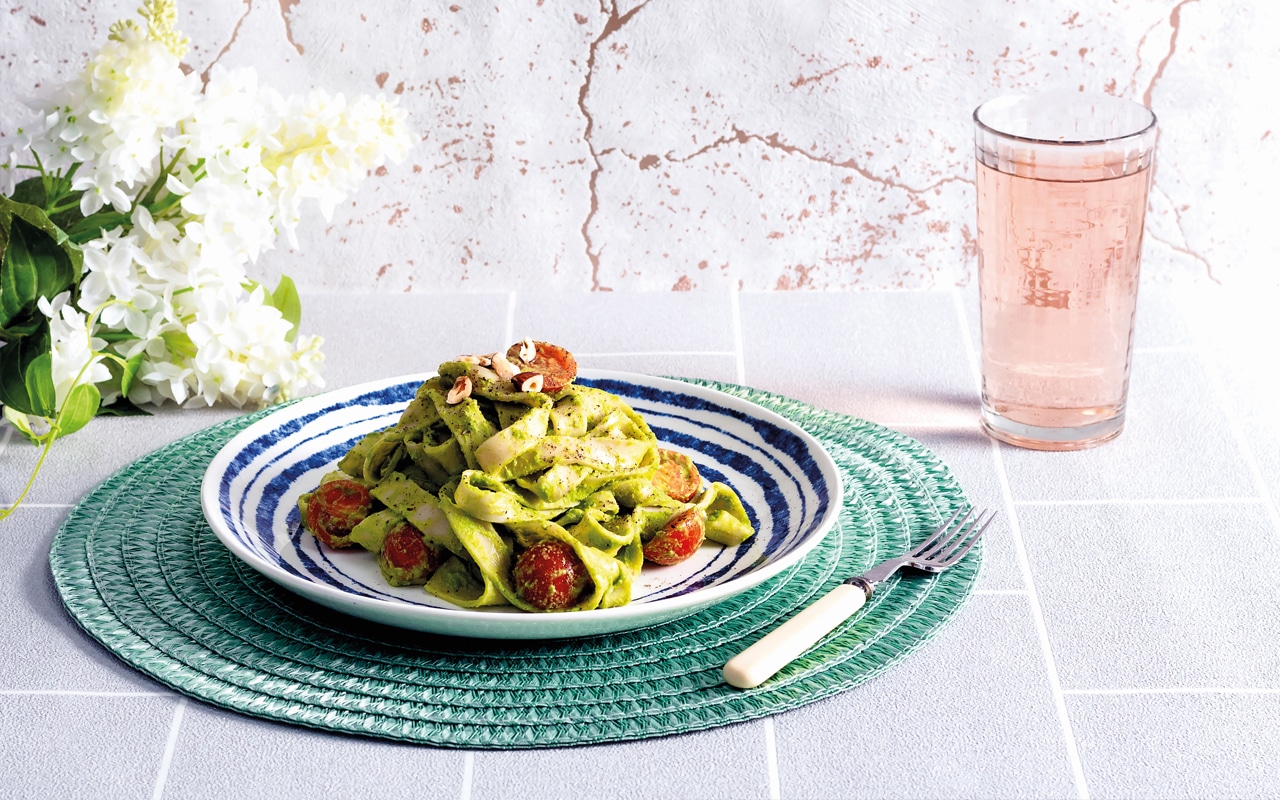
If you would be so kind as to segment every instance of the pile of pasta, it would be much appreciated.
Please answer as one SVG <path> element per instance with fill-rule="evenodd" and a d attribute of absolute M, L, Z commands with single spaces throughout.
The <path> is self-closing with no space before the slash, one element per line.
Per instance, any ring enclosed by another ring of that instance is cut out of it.
<path fill-rule="evenodd" d="M 689 458 L 662 448 L 646 422 L 618 396 L 575 383 L 576 364 L 566 350 L 527 339 L 503 355 L 467 356 L 441 364 L 438 375 L 424 382 L 395 425 L 362 438 L 298 505 L 306 528 L 329 547 L 362 547 L 376 554 L 384 577 L 393 585 L 420 584 L 433 595 L 465 609 L 507 604 L 529 611 L 576 611 L 626 605 L 647 559 L 668 565 L 689 556 L 706 540 L 733 547 L 752 535 L 753 528 L 739 497 L 725 484 L 703 482 Z"/>

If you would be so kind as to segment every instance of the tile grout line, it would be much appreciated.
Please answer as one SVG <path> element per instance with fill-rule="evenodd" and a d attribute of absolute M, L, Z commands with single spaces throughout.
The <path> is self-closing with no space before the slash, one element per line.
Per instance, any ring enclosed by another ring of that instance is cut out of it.
<path fill-rule="evenodd" d="M 160 800 L 163 796 L 166 782 L 176 748 L 178 737 L 187 703 L 187 697 L 181 697 L 176 705 L 164 751 L 157 775 L 152 795 L 152 800 Z"/>
<path fill-rule="evenodd" d="M 780 800 L 780 783 L 776 747 L 775 731 L 772 718 L 766 716 L 763 721 L 764 725 L 764 732 L 769 793 L 769 800 Z"/>
<path fill-rule="evenodd" d="M 44 696 L 91 697 L 120 698 L 151 697 L 177 697 L 176 693 L 169 691 L 139 691 L 135 692 L 119 691 L 102 691 L 35 689 L 27 690 L 17 689 L 1 689 L 0 696 L 21 696 L 25 697 Z"/>
<path fill-rule="evenodd" d="M 1089 792 L 1075 736 L 1066 705 L 1065 698 L 1048 634 L 1041 604 L 1035 587 L 1016 509 L 1013 503 L 1011 489 L 1001 450 L 1002 444 L 992 441 L 991 450 L 1002 495 L 1004 501 L 1016 558 L 1022 573 L 1035 629 L 1040 642 L 1053 701 L 1058 713 L 1068 757 L 1074 776 L 1079 800 L 1088 800 Z"/>
<path fill-rule="evenodd" d="M 1058 717 L 1069 763 L 1073 774 L 1078 800 L 1089 800 L 1089 791 L 1073 728 L 1070 719 L 1043 613 L 1032 575 L 999 442 L 991 441 L 991 452 L 1010 530 L 1016 558 L 1023 578 L 1033 622 L 1041 648 L 1051 695 Z M 959 290 L 954 289 L 953 299 L 962 338 L 970 363 L 972 373 L 981 387 L 981 381 L 977 350 L 969 330 L 967 316 Z"/>
<path fill-rule="evenodd" d="M 731 294 L 731 313 L 734 343 L 735 367 L 735 374 L 736 382 L 740 385 L 745 385 L 745 363 L 740 303 L 740 290 L 734 285 L 730 290 Z"/>
<path fill-rule="evenodd" d="M 14 427 L 10 424 L 4 426 L 4 431 L 0 438 L 0 458 L 2 458 L 13 435 Z M 0 508 L 10 509 L 14 505 L 11 503 L 0 503 Z"/>
<path fill-rule="evenodd" d="M 575 358 L 610 357 L 655 356 L 737 356 L 736 351 L 690 351 L 657 350 L 653 351 L 592 352 L 574 352 Z"/>
<path fill-rule="evenodd" d="M 1235 695 L 1271 695 L 1280 694 L 1280 687 L 1178 687 L 1158 688 L 1078 689 L 1063 690 L 1065 694 L 1077 696 L 1128 696 L 1151 695 L 1197 695 L 1212 694 Z"/>
<path fill-rule="evenodd" d="M 471 800 L 474 771 L 474 755 L 471 751 L 464 752 L 462 779 L 459 796 L 460 800 Z"/>
<path fill-rule="evenodd" d="M 24 509 L 41 508 L 47 509 L 51 508 L 56 509 L 67 509 L 74 508 L 76 504 L 41 503 L 32 503 L 24 502 L 21 507 Z M 13 503 L 0 503 L 0 508 L 11 508 Z"/>
<path fill-rule="evenodd" d="M 1275 535 L 1280 536 L 1280 512 L 1277 508 L 1276 499 L 1272 497 L 1255 455 L 1249 444 L 1239 417 L 1226 389 L 1225 381 L 1210 358 L 1206 357 L 1202 347 L 1200 355 L 1200 362 L 1208 375 L 1215 394 L 1222 410 L 1222 414 L 1235 441 L 1239 452 L 1245 461 L 1265 510 L 1272 524 Z M 1194 335 L 1199 339 L 1203 336 L 1197 324 Z"/>
<path fill-rule="evenodd" d="M 1165 354 L 1169 353 L 1178 354 L 1200 354 L 1199 348 L 1192 346 L 1175 346 L 1134 347 L 1132 351 L 1132 355 L 1147 354 Z"/>
<path fill-rule="evenodd" d="M 1014 501 L 1015 506 L 1039 507 L 1054 506 L 1136 505 L 1218 505 L 1223 504 L 1232 505 L 1266 503 L 1265 497 L 1235 497 L 1231 498 L 1126 498 L 1067 500 L 1028 500 Z"/>

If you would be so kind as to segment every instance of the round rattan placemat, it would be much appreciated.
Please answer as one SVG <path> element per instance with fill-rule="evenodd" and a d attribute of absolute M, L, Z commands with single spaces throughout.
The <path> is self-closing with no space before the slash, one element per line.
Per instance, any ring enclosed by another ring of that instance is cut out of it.
<path fill-rule="evenodd" d="M 198 491 L 206 466 L 225 441 L 270 410 L 221 423 L 162 448 L 108 478 L 72 510 L 53 542 L 50 558 L 55 583 L 69 612 L 90 635 L 132 666 L 182 693 L 242 713 L 316 728 L 445 746 L 477 748 L 546 747 L 638 739 L 716 727 L 791 709 L 854 687 L 886 669 L 924 643 L 955 614 L 977 579 L 982 546 L 939 577 L 897 577 L 878 589 L 866 607 L 812 650 L 757 689 L 742 692 L 724 684 L 719 670 L 727 659 L 840 581 L 906 549 L 967 501 L 946 466 L 918 442 L 888 429 L 760 390 L 707 381 L 697 381 L 785 415 L 821 441 L 841 469 L 845 500 L 838 524 L 806 560 L 788 573 L 710 609 L 659 626 L 592 638 L 531 642 L 453 638 L 386 628 L 323 609 L 275 585 L 233 557 L 214 537 L 202 515 Z"/>

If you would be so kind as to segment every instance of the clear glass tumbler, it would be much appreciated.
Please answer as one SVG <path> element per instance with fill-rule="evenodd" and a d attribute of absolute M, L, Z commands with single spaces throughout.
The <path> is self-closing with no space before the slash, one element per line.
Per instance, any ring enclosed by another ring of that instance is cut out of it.
<path fill-rule="evenodd" d="M 999 98 L 985 103 L 974 110 L 982 373 L 982 425 L 989 435 L 1010 444 L 1044 450 L 1073 450 L 1094 446 L 1118 436 L 1124 425 L 1145 213 L 1154 157 L 1156 119 L 1146 106 L 1107 95 L 1065 91 Z"/>

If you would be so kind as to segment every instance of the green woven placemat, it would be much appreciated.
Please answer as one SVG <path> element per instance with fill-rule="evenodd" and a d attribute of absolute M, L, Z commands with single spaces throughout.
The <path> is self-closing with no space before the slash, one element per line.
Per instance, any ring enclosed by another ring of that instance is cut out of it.
<path fill-rule="evenodd" d="M 955 567 L 936 577 L 900 577 L 879 588 L 865 608 L 764 686 L 746 691 L 729 688 L 719 676 L 723 662 L 843 579 L 910 547 L 966 500 L 945 465 L 918 442 L 879 426 L 763 391 L 708 381 L 695 381 L 756 403 L 791 419 L 821 441 L 841 469 L 845 495 L 839 523 L 807 559 L 788 573 L 710 609 L 660 626 L 606 636 L 539 643 L 462 639 L 386 628 L 329 611 L 276 586 L 236 559 L 215 538 L 202 516 L 199 487 L 207 465 L 224 443 L 269 410 L 222 423 L 162 448 L 110 477 L 74 508 L 54 539 L 50 559 L 56 585 L 69 612 L 90 635 L 132 666 L 185 694 L 247 714 L 324 729 L 439 745 L 477 748 L 542 747 L 629 740 L 717 727 L 791 709 L 854 687 L 889 667 L 923 643 L 954 615 L 978 577 L 981 545 Z"/>

